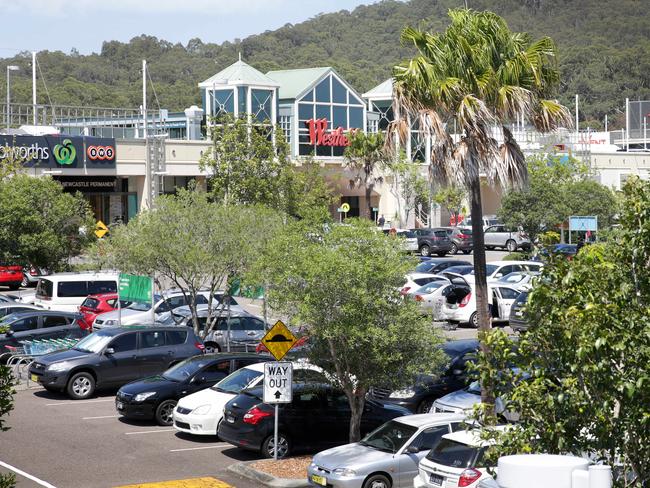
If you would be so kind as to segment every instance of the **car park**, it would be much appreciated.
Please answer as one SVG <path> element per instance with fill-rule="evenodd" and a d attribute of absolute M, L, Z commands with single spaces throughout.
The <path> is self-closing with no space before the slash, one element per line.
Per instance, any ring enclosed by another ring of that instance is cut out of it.
<path fill-rule="evenodd" d="M 311 451 L 343 444 L 349 440 L 350 410 L 348 399 L 344 392 L 336 389 L 326 383 L 319 383 L 312 381 L 298 381 L 294 379 L 292 386 L 292 402 L 278 405 L 278 435 L 277 458 L 283 458 L 299 451 Z M 219 424 L 218 433 L 219 438 L 238 447 L 259 452 L 265 457 L 273 457 L 275 449 L 274 434 L 274 406 L 263 403 L 262 399 L 263 393 L 262 388 L 258 387 L 245 390 L 225 405 L 223 414 L 224 420 Z M 363 436 L 387 421 L 410 413 L 407 409 L 391 404 L 384 404 L 371 400 L 366 400 L 360 428 Z"/>
<path fill-rule="evenodd" d="M 23 270 L 22 266 L 18 265 L 6 264 L 2 264 L 0 267 L 0 286 L 4 286 L 9 288 L 11 290 L 16 290 L 20 287 L 23 280 Z"/>
<path fill-rule="evenodd" d="M 472 231 L 471 227 L 445 227 L 444 229 L 447 231 L 448 235 L 452 242 L 450 253 L 454 255 L 461 251 L 464 254 L 470 254 L 473 248 Z"/>
<path fill-rule="evenodd" d="M 413 413 L 425 413 L 429 412 L 434 401 L 444 395 L 461 389 L 467 386 L 467 374 L 466 367 L 468 362 L 474 361 L 479 348 L 479 342 L 475 339 L 446 341 L 441 347 L 449 361 L 444 371 L 437 377 L 422 374 L 415 378 L 413 383 L 398 390 L 378 387 L 372 387 L 368 393 L 368 397 L 377 401 L 393 403 L 406 408 Z"/>
<path fill-rule="evenodd" d="M 458 259 L 448 258 L 428 258 L 417 265 L 414 272 L 434 274 L 439 274 L 449 268 L 454 266 L 465 265 L 470 265 L 470 263 Z"/>
<path fill-rule="evenodd" d="M 312 486 L 324 486 L 334 488 L 401 488 L 412 487 L 414 477 L 418 472 L 418 464 L 443 435 L 457 429 L 464 419 L 463 415 L 447 414 L 422 414 L 399 417 L 387 422 L 356 443 L 347 444 L 326 450 L 316 454 L 308 468 L 307 478 Z"/>
<path fill-rule="evenodd" d="M 517 229 L 512 229 L 504 225 L 493 225 L 485 229 L 484 236 L 485 248 L 489 250 L 497 248 L 507 249 L 508 252 L 514 252 L 520 249 L 527 250 L 532 249 L 532 243 L 529 237 L 521 228 Z"/>
<path fill-rule="evenodd" d="M 109 272 L 91 272 L 87 273 L 59 273 L 40 278 L 36 288 L 34 304 L 45 309 L 75 312 L 88 295 L 117 292 L 117 286 L 118 274 Z"/>
<path fill-rule="evenodd" d="M 420 228 L 418 229 L 412 229 L 418 241 L 418 250 L 422 256 L 429 256 L 432 254 L 436 254 L 439 256 L 443 256 L 449 253 L 452 248 L 452 242 L 444 228 Z"/>
<path fill-rule="evenodd" d="M 243 390 L 261 385 L 264 375 L 264 361 L 272 360 L 271 356 L 258 356 L 260 357 L 242 361 L 248 363 L 212 387 L 184 397 L 180 399 L 173 413 L 174 428 L 181 432 L 198 435 L 216 435 L 219 425 L 222 420 L 225 405 Z M 321 369 L 304 360 L 293 361 L 293 381 L 309 381 L 322 382 L 327 380 Z"/>
<path fill-rule="evenodd" d="M 84 325 L 88 330 L 92 330 L 94 322 L 97 316 L 106 312 L 116 310 L 118 307 L 117 299 L 118 297 L 117 293 L 107 293 L 101 294 L 89 295 L 79 307 L 79 312 L 82 316 Z M 122 308 L 126 307 L 131 303 L 123 300 L 119 303 Z"/>
<path fill-rule="evenodd" d="M 448 283 L 449 281 L 445 276 L 426 273 L 411 273 L 405 276 L 406 282 L 400 289 L 400 294 L 404 296 L 413 294 L 417 290 L 428 283 L 435 282 L 441 282 Z"/>
<path fill-rule="evenodd" d="M 144 420 L 154 419 L 160 425 L 173 425 L 173 411 L 178 401 L 182 397 L 210 387 L 241 367 L 255 361 L 263 361 L 265 357 L 254 354 L 221 354 L 217 353 L 191 357 L 171 367 L 163 373 L 131 382 L 121 387 L 117 393 L 115 400 L 117 412 L 125 418 Z"/>
<path fill-rule="evenodd" d="M 511 308 L 509 322 L 510 327 L 516 332 L 526 332 L 530 326 L 529 318 L 525 308 L 529 295 L 529 291 L 523 291 L 517 297 Z"/>
<path fill-rule="evenodd" d="M 136 379 L 154 375 L 164 371 L 172 365 L 192 356 L 203 353 L 203 344 L 189 327 L 130 327 L 109 329 L 94 332 L 80 341 L 71 349 L 41 356 L 29 366 L 30 378 L 49 390 L 66 392 L 72 399 L 83 399 L 91 397 L 96 389 L 121 386 Z"/>

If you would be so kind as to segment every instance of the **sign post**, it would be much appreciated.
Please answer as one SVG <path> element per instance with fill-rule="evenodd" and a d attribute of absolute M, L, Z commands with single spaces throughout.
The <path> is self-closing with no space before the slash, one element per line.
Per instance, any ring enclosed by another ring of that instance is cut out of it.
<path fill-rule="evenodd" d="M 290 403 L 292 400 L 292 362 L 279 362 L 295 344 L 297 339 L 282 321 L 277 321 L 274 325 L 266 334 L 261 342 L 277 360 L 274 362 L 268 362 L 264 364 L 264 382 L 263 399 L 264 403 L 275 406 L 274 427 L 274 459 L 277 460 L 278 456 L 278 429 L 279 409 L 278 405 L 282 403 Z"/>

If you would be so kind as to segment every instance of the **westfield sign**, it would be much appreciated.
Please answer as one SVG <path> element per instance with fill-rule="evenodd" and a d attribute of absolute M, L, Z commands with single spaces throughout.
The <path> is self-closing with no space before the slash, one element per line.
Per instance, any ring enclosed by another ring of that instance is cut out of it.
<path fill-rule="evenodd" d="M 320 119 L 311 119 L 305 122 L 309 129 L 310 143 L 311 145 L 324 146 L 349 146 L 350 142 L 342 127 L 341 127 L 328 131 L 328 121 L 325 117 Z"/>

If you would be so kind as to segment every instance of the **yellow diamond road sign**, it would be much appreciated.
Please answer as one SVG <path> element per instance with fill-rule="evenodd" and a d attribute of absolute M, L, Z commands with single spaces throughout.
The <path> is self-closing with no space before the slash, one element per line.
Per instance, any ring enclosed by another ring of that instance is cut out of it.
<path fill-rule="evenodd" d="M 282 321 L 278 320 L 272 328 L 265 335 L 261 342 L 279 362 L 295 344 L 297 339 Z"/>
<path fill-rule="evenodd" d="M 98 220 L 96 224 L 95 233 L 95 234 L 98 238 L 102 238 L 109 230 L 107 226 L 100 220 Z"/>

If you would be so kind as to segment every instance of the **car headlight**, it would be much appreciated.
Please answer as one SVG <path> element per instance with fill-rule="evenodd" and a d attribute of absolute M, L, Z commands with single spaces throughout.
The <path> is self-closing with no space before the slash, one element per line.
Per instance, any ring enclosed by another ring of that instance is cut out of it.
<path fill-rule="evenodd" d="M 355 470 L 348 468 L 337 468 L 333 470 L 334 474 L 345 477 L 349 477 L 356 476 L 357 472 Z"/>
<path fill-rule="evenodd" d="M 144 393 L 137 394 L 134 398 L 134 402 L 142 402 L 147 399 L 155 395 L 157 393 L 155 392 L 142 392 Z"/>
<path fill-rule="evenodd" d="M 107 320 L 102 324 L 108 326 L 113 326 L 118 324 L 118 321 L 116 320 Z"/>
<path fill-rule="evenodd" d="M 415 391 L 410 388 L 406 388 L 408 389 L 404 389 L 391 392 L 391 393 L 388 398 L 398 399 L 409 398 L 414 396 L 415 395 Z"/>
<path fill-rule="evenodd" d="M 198 407 L 192 411 L 193 414 L 200 415 L 205 415 L 205 414 L 209 413 L 210 409 L 211 409 L 211 405 L 207 404 Z"/>
<path fill-rule="evenodd" d="M 47 368 L 48 371 L 55 372 L 59 372 L 68 369 L 68 365 L 64 362 L 57 362 L 59 363 L 54 363 L 49 365 Z"/>

